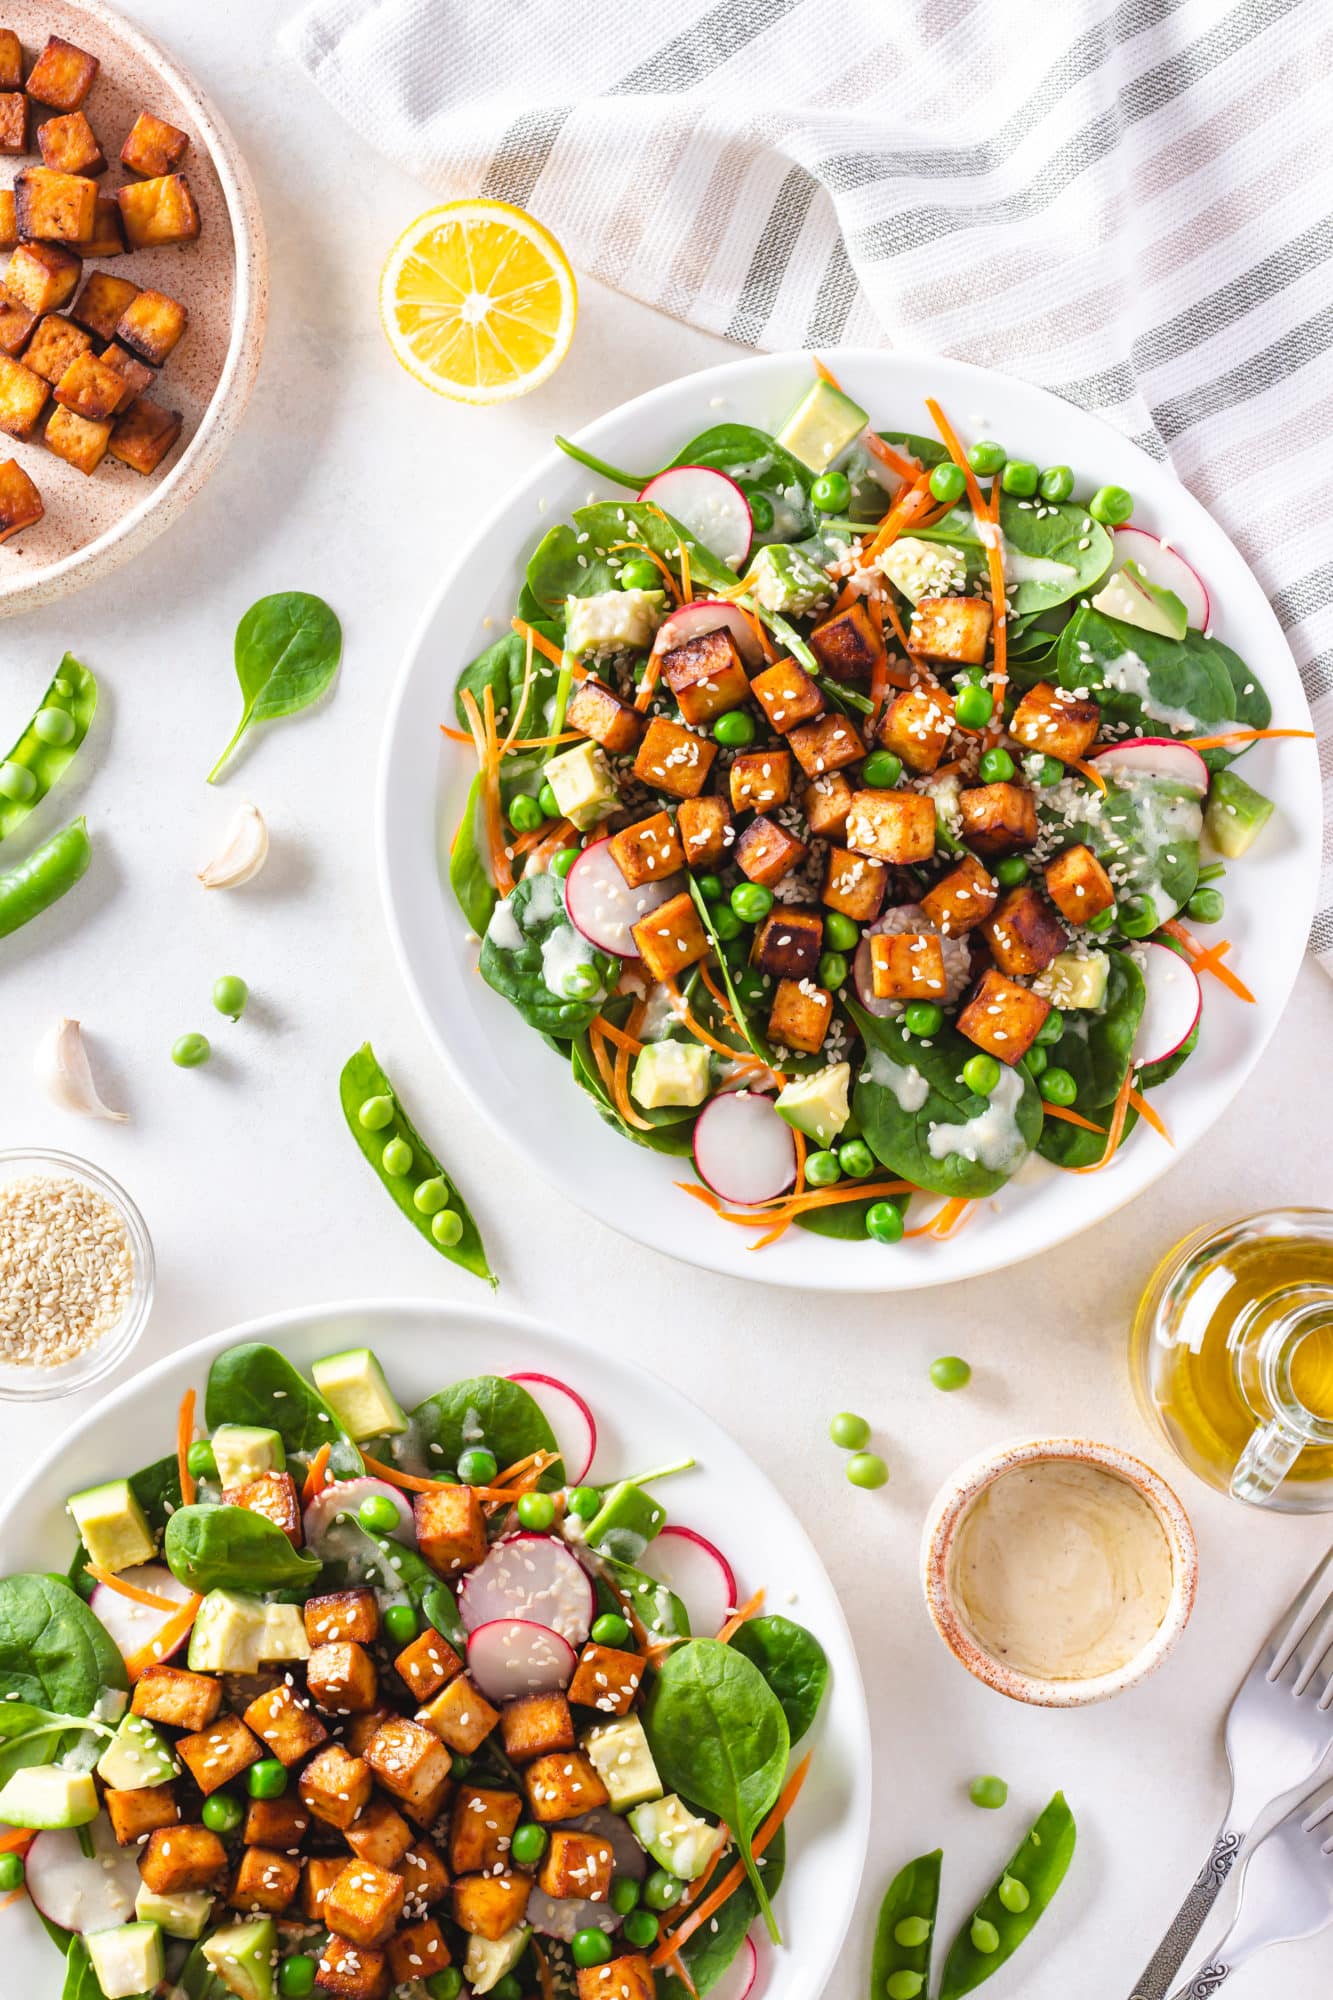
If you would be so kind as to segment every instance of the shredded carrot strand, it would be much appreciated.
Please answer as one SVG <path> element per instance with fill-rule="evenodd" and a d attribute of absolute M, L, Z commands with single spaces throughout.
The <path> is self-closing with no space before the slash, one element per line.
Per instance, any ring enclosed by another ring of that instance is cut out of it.
<path fill-rule="evenodd" d="M 96 1581 L 136 1604 L 173 1613 L 179 1608 L 181 1600 L 168 1598 L 132 1585 L 92 1561 L 87 1564 L 87 1571 Z"/>
<path fill-rule="evenodd" d="M 1044 1101 L 1042 1105 L 1042 1114 L 1098 1134 L 1104 1135 L 1107 1128 L 1096 1124 L 1071 1109 Z"/>
<path fill-rule="evenodd" d="M 1105 781 L 1093 762 L 1082 759 L 1069 759 L 1069 768 L 1076 770 L 1087 779 L 1100 791 L 1105 794 L 1108 788 Z"/>
<path fill-rule="evenodd" d="M 326 1443 L 321 1445 L 309 1465 L 303 1487 L 303 1506 L 309 1506 L 323 1490 L 327 1480 L 327 1470 L 331 1454 L 331 1445 Z"/>
<path fill-rule="evenodd" d="M 24 1852 L 36 1837 L 36 1830 L 14 1829 L 0 1835 L 0 1853 L 17 1852 Z"/>
<path fill-rule="evenodd" d="M 747 1067 L 767 1068 L 751 1054 L 734 1049 L 712 1036 L 696 1019 L 690 1011 L 674 980 L 667 979 L 662 982 L 675 1003 L 678 1017 L 696 1038 L 712 1049 L 726 1058 Z"/>
<path fill-rule="evenodd" d="M 438 725 L 442 734 L 452 741 L 466 745 L 472 744 L 473 740 L 470 732 L 463 731 L 442 723 Z"/>
<path fill-rule="evenodd" d="M 661 669 L 660 655 L 650 654 L 644 670 L 644 677 L 636 695 L 634 704 L 636 711 L 642 713 L 646 711 L 659 682 Z"/>
<path fill-rule="evenodd" d="M 513 889 L 513 874 L 505 849 L 498 772 L 494 762 L 490 738 L 472 691 L 464 689 L 460 695 L 460 701 L 468 720 L 482 778 L 484 811 L 487 841 L 492 873 L 497 889 L 505 896 Z"/>
<path fill-rule="evenodd" d="M 1104 1152 L 1099 1160 L 1087 1166 L 1071 1169 L 1073 1172 L 1085 1174 L 1098 1172 L 1114 1158 L 1123 1134 L 1132 1086 L 1132 1069 L 1128 1069 L 1115 1099 Z"/>
<path fill-rule="evenodd" d="M 869 452 L 906 481 L 914 481 L 919 475 L 921 469 L 917 461 L 900 453 L 868 426 L 861 436 L 866 448 Z"/>
<path fill-rule="evenodd" d="M 887 549 L 910 525 L 926 525 L 925 516 L 933 510 L 927 475 L 923 474 L 911 487 L 896 499 L 870 542 L 862 547 L 856 556 L 839 568 L 844 569 L 865 567 Z"/>
<path fill-rule="evenodd" d="M 203 1601 L 201 1595 L 192 1595 L 160 1629 L 156 1637 L 134 1653 L 125 1657 L 126 1672 L 131 1683 L 136 1682 L 146 1668 L 161 1661 L 182 1641 L 193 1625 Z"/>
<path fill-rule="evenodd" d="M 523 619 L 515 615 L 511 620 L 511 629 L 547 658 L 550 662 L 558 667 L 563 664 L 563 654 L 561 648 L 538 632 Z M 518 713 L 522 712 L 521 702 Z"/>
<path fill-rule="evenodd" d="M 1228 747 L 1233 744 L 1268 739 L 1284 738 L 1314 740 L 1315 731 L 1290 728 L 1267 728 L 1263 729 L 1242 729 L 1211 735 L 1183 739 L 1186 746 L 1198 751 Z"/>
<path fill-rule="evenodd" d="M 737 604 L 737 608 L 750 627 L 766 661 L 773 662 L 777 657 L 776 648 L 757 614 L 743 604 Z"/>
<path fill-rule="evenodd" d="M 642 1052 L 644 1045 L 636 1036 L 617 1027 L 599 1013 L 591 1025 L 596 1027 L 619 1048 L 630 1054 L 636 1055 Z"/>
<path fill-rule="evenodd" d="M 1131 1086 L 1129 1094 L 1129 1103 L 1142 1119 L 1151 1126 L 1168 1145 L 1174 1146 L 1174 1142 L 1164 1121 L 1137 1088 Z"/>
<path fill-rule="evenodd" d="M 904 1232 L 905 1237 L 912 1238 L 927 1235 L 943 1240 L 954 1233 L 973 1204 L 970 1198 L 954 1197 L 946 1200 L 928 1221 Z"/>
<path fill-rule="evenodd" d="M 177 1442 L 178 1475 L 183 1505 L 192 1505 L 196 1496 L 196 1484 L 188 1464 L 188 1453 L 193 1437 L 196 1403 L 196 1395 L 194 1389 L 188 1389 L 182 1398 L 178 1413 Z"/>
<path fill-rule="evenodd" d="M 0 1900 L 0 1913 L 18 1902 L 25 1900 L 27 1893 L 26 1889 L 21 1887 Z"/>
<path fill-rule="evenodd" d="M 635 1032 L 642 1021 L 647 1004 L 640 1000 L 635 1003 L 627 1022 L 628 1033 L 622 1037 L 619 1030 L 610 1030 L 610 1024 L 598 1022 L 602 1034 L 609 1034 L 618 1046 L 613 1075 L 613 1100 L 619 1114 L 625 1123 L 636 1129 L 645 1131 L 653 1129 L 651 1120 L 642 1116 L 631 1101 L 628 1084 L 630 1056 L 642 1047 Z"/>
<path fill-rule="evenodd" d="M 996 703 L 996 717 L 999 722 L 1003 695 L 1007 682 L 1007 607 L 1003 559 L 999 532 L 1000 486 L 998 478 L 993 482 L 989 502 L 983 500 L 978 482 L 957 436 L 938 402 L 926 397 L 926 405 L 953 461 L 963 473 L 970 505 L 977 516 L 992 523 L 998 532 L 986 541 L 987 567 L 992 599 L 992 638 L 993 660 L 991 683 Z M 998 733 L 995 722 L 990 728 Z"/>
<path fill-rule="evenodd" d="M 700 962 L 699 968 L 702 983 L 719 1008 L 725 1022 L 738 1034 L 743 1033 L 726 994 L 715 983 L 705 962 Z"/>
<path fill-rule="evenodd" d="M 761 1611 L 765 1601 L 765 1590 L 761 1587 L 744 1603 L 733 1610 L 717 1633 L 716 1638 L 719 1643 L 728 1643 L 742 1625 Z"/>
<path fill-rule="evenodd" d="M 981 518 L 990 518 L 989 505 L 982 495 L 977 479 L 958 438 L 937 400 L 926 397 L 926 406 L 953 461 L 963 473 L 970 504 L 974 513 Z"/>
<path fill-rule="evenodd" d="M 708 1921 L 746 1879 L 744 1867 L 737 1863 L 726 1875 L 716 1889 L 702 1899 L 689 1913 L 654 1949 L 650 1961 L 655 1967 L 664 1964 Z M 812 1759 L 808 1753 L 788 1778 L 776 1803 L 753 1837 L 750 1848 L 756 1860 L 763 1854 L 794 1805 L 806 1780 Z"/>
<path fill-rule="evenodd" d="M 1169 919 L 1161 925 L 1161 929 L 1180 943 L 1191 959 L 1196 973 L 1211 972 L 1228 990 L 1247 1003 L 1253 1004 L 1255 996 L 1245 984 L 1221 962 L 1231 947 L 1231 941 L 1223 939 L 1207 948 L 1176 919 Z"/>
<path fill-rule="evenodd" d="M 362 1456 L 367 1470 L 382 1481 L 408 1492 L 431 1492 L 441 1486 L 454 1483 L 405 1473 L 363 1452 Z"/>
<path fill-rule="evenodd" d="M 742 1211 L 730 1208 L 709 1189 L 695 1183 L 676 1183 L 677 1187 L 710 1208 L 722 1220 L 750 1227 L 764 1227 L 788 1211 L 798 1213 L 814 1207 L 833 1206 L 860 1199 L 874 1199 L 893 1194 L 919 1192 L 913 1185 L 899 1179 L 880 1182 L 846 1184 L 804 1193 L 798 1198 L 791 1194 L 775 1197 L 764 1203 L 758 1203 Z"/>
<path fill-rule="evenodd" d="M 524 874 L 545 872 L 555 854 L 572 844 L 570 836 L 578 833 L 569 819 L 561 819 L 546 831 L 535 847 L 527 851 Z"/>
<path fill-rule="evenodd" d="M 857 587 L 852 581 L 848 580 L 844 584 L 828 610 L 827 617 L 835 617 L 848 609 L 858 600 L 860 593 Z"/>

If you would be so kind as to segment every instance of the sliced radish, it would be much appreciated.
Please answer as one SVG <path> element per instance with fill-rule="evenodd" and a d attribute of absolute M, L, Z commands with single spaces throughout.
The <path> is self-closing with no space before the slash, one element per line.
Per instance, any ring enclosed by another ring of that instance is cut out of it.
<path fill-rule="evenodd" d="M 478 1627 L 469 1638 L 467 1658 L 469 1676 L 490 1702 L 506 1702 L 529 1694 L 557 1692 L 567 1687 L 577 1669 L 577 1655 L 569 1642 L 549 1627 L 507 1617 Z"/>
<path fill-rule="evenodd" d="M 108 1585 L 97 1585 L 89 1600 L 90 1607 L 125 1659 L 148 1646 L 175 1614 L 139 1604 Z M 120 1573 L 120 1580 L 128 1585 L 169 1599 L 174 1603 L 184 1603 L 191 1595 L 189 1589 L 178 1581 L 164 1564 L 150 1563 L 133 1567 Z M 161 1657 L 172 1658 L 186 1642 L 188 1634 Z"/>
<path fill-rule="evenodd" d="M 569 1899 L 555 1899 L 534 1885 L 526 1906 L 526 1920 L 538 1934 L 570 1942 L 579 1931 L 596 1927 L 610 1935 L 618 1929 L 622 1920 L 605 1901 Z"/>
<path fill-rule="evenodd" d="M 303 1518 L 304 1533 L 307 1544 L 316 1549 L 342 1517 L 355 1518 L 360 1507 L 369 1497 L 387 1498 L 399 1512 L 399 1526 L 391 1532 L 391 1538 L 409 1545 L 416 1545 L 415 1520 L 411 1504 L 403 1492 L 388 1483 L 368 1476 L 328 1484 L 305 1510 Z"/>
<path fill-rule="evenodd" d="M 736 1578 L 728 1560 L 714 1544 L 694 1530 L 674 1523 L 663 1529 L 640 1558 L 640 1567 L 680 1598 L 688 1610 L 692 1629 L 703 1634 L 717 1633 L 739 1602 Z"/>
<path fill-rule="evenodd" d="M 632 934 L 632 926 L 681 891 L 683 883 L 679 872 L 630 888 L 612 855 L 609 838 L 585 848 L 571 867 L 565 881 L 566 910 L 576 929 L 599 950 L 634 959 L 641 956 Z"/>
<path fill-rule="evenodd" d="M 724 563 L 739 572 L 751 545 L 753 526 L 749 505 L 740 487 L 730 477 L 712 468 L 684 466 L 668 469 L 649 482 L 638 496 L 640 502 L 653 502 Z"/>
<path fill-rule="evenodd" d="M 757 1983 L 759 1968 L 758 1952 L 752 1940 L 746 1936 L 739 1952 L 720 1979 L 709 1987 L 710 2000 L 748 2000 Z"/>
<path fill-rule="evenodd" d="M 586 1640 L 596 1613 L 595 1589 L 589 1577 L 563 1542 L 542 1534 L 515 1534 L 496 1543 L 481 1564 L 467 1573 L 458 1596 L 463 1627 L 471 1634 L 492 1621 L 530 1621 L 547 1627 L 576 1647 Z"/>
<path fill-rule="evenodd" d="M 694 1128 L 693 1147 L 695 1166 L 705 1184 L 725 1200 L 747 1206 L 781 1195 L 795 1181 L 796 1151 L 792 1130 L 774 1108 L 771 1098 L 740 1091 L 712 1097 L 701 1113 Z"/>
<path fill-rule="evenodd" d="M 523 1387 L 538 1405 L 549 1424 L 561 1454 L 567 1484 L 573 1487 L 583 1483 L 592 1466 L 597 1444 L 597 1429 L 590 1407 L 578 1393 L 556 1378 L 536 1373 L 516 1373 L 507 1378 Z"/>
<path fill-rule="evenodd" d="M 1200 754 L 1184 743 L 1168 738 L 1142 737 L 1110 745 L 1093 753 L 1092 760 L 1103 775 L 1123 773 L 1187 786 L 1201 797 L 1206 794 L 1210 779 L 1208 768 Z"/>
<path fill-rule="evenodd" d="M 141 1884 L 138 1847 L 118 1848 L 106 1818 L 102 1816 L 89 1827 L 94 1853 L 89 1858 L 82 1853 L 78 1832 L 66 1830 L 39 1833 L 26 1853 L 25 1882 L 34 1905 L 47 1921 L 68 1932 L 85 1933 L 117 1927 L 133 1920 L 135 1899 Z"/>
<path fill-rule="evenodd" d="M 696 600 L 680 607 L 669 616 L 658 629 L 652 650 L 659 655 L 682 645 L 692 639 L 720 629 L 728 630 L 747 668 L 761 665 L 765 655 L 752 625 L 736 605 L 722 600 Z"/>
<path fill-rule="evenodd" d="M 1131 526 L 1123 526 L 1114 531 L 1114 556 L 1110 574 L 1116 574 L 1129 559 L 1136 562 L 1146 578 L 1154 586 L 1172 591 L 1184 604 L 1189 626 L 1201 631 L 1207 630 L 1211 614 L 1209 593 L 1199 573 L 1175 548 L 1145 530 Z"/>
<path fill-rule="evenodd" d="M 1162 1062 L 1181 1047 L 1197 1024 L 1202 1008 L 1202 990 L 1198 977 L 1187 961 L 1170 947 L 1150 941 L 1142 947 L 1142 968 L 1146 989 L 1146 1003 L 1134 1045 L 1135 1064 Z"/>

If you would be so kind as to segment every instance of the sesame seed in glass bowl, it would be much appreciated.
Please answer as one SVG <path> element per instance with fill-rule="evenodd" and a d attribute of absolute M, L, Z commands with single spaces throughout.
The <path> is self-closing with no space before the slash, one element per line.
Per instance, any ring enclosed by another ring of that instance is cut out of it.
<path fill-rule="evenodd" d="M 154 1295 L 155 1269 L 151 1240 L 141 1214 L 124 1190 L 107 1173 L 80 1157 L 53 1149 L 0 1150 L 0 1401 L 52 1400 L 85 1388 L 105 1376 L 134 1348 L 148 1316 Z"/>

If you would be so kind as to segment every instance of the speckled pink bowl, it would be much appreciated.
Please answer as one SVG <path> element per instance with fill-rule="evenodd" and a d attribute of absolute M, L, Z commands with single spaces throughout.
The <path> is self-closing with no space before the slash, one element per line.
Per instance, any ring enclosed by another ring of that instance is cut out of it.
<path fill-rule="evenodd" d="M 925 1596 L 932 1620 L 951 1653 L 981 1682 L 1013 1699 L 1045 1707 L 1078 1707 L 1116 1695 L 1143 1680 L 1164 1661 L 1183 1633 L 1192 1611 L 1197 1587 L 1197 1548 L 1190 1521 L 1176 1494 L 1150 1466 L 1116 1447 L 1077 1438 L 1050 1438 L 1008 1445 L 968 1461 L 944 1484 L 927 1515 L 922 1547 Z M 1166 1536 L 1172 1559 L 1172 1591 L 1166 1614 L 1154 1638 L 1126 1664 L 1110 1674 L 1079 1680 L 1046 1680 L 1020 1672 L 980 1648 L 955 1608 L 950 1585 L 951 1556 L 955 1537 L 975 1501 L 998 1477 L 1019 1467 L 1046 1460 L 1079 1461 L 1098 1466 L 1126 1481 L 1149 1503 Z"/>

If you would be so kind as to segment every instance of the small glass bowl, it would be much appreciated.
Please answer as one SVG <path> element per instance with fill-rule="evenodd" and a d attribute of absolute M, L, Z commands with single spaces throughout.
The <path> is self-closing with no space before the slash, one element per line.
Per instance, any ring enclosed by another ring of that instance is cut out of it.
<path fill-rule="evenodd" d="M 33 1402 L 57 1399 L 89 1387 L 110 1373 L 134 1349 L 146 1323 L 155 1294 L 155 1261 L 150 1235 L 140 1211 L 121 1186 L 105 1172 L 82 1157 L 54 1149 L 22 1148 L 0 1151 L 0 1185 L 25 1176 L 78 1180 L 99 1194 L 118 1214 L 127 1233 L 134 1261 L 130 1297 L 118 1320 L 78 1357 L 51 1367 L 0 1361 L 0 1401 Z"/>

